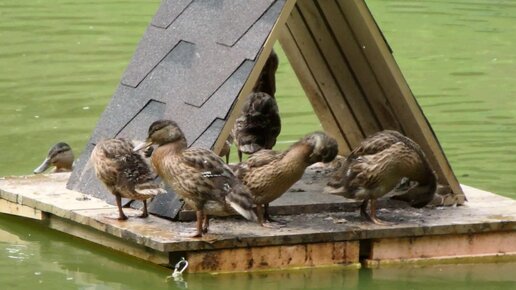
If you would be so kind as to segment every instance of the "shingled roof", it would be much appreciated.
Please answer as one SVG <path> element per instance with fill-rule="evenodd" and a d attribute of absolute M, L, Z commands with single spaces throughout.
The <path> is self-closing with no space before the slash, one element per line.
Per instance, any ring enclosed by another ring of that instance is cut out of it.
<path fill-rule="evenodd" d="M 435 136 L 400 72 L 382 35 L 363 0 L 316 1 L 312 0 L 236 0 L 230 1 L 168 0 L 163 2 L 146 31 L 111 101 L 102 115 L 68 182 L 68 188 L 99 197 L 113 203 L 115 199 L 94 176 L 94 172 L 87 162 L 94 145 L 103 138 L 124 137 L 143 141 L 150 123 L 161 118 L 173 119 L 183 128 L 189 145 L 220 149 L 235 119 L 233 112 L 239 110 L 244 96 L 250 92 L 275 42 L 278 37 L 293 67 L 325 130 L 338 139 L 341 153 L 345 154 L 369 134 L 382 129 L 396 129 L 403 132 L 421 144 L 438 173 L 442 184 L 449 184 L 459 204 L 464 201 L 464 196 Z M 173 194 L 159 196 L 149 205 L 149 212 L 166 217 L 174 218 L 182 205 Z"/>

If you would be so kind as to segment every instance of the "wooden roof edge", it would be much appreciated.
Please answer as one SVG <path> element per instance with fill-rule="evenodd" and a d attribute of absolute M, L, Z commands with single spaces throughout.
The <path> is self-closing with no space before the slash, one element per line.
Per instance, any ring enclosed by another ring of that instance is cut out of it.
<path fill-rule="evenodd" d="M 213 147 L 213 152 L 220 152 L 224 144 L 232 129 L 239 112 L 244 104 L 246 96 L 251 92 L 268 58 L 277 39 L 281 29 L 286 22 L 297 0 L 286 0 L 281 12 L 269 35 L 265 41 L 261 51 L 256 60 L 256 62 L 248 78 L 233 105 L 229 112 L 224 125 Z"/>

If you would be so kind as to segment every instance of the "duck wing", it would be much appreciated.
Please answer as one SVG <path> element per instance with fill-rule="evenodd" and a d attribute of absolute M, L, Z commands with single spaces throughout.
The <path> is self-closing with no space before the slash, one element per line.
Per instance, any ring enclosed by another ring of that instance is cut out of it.
<path fill-rule="evenodd" d="M 359 156 L 375 154 L 384 150 L 396 143 L 402 141 L 407 138 L 400 133 L 396 131 L 392 130 L 385 130 L 376 133 L 370 136 L 361 142 L 359 146 L 352 151 L 349 156 L 351 158 L 355 158 Z"/>
<path fill-rule="evenodd" d="M 252 209 L 253 203 L 251 194 L 247 188 L 241 183 L 227 164 L 220 157 L 210 150 L 202 148 L 190 148 L 182 152 L 182 162 L 198 173 L 199 180 L 197 182 L 199 186 L 197 188 L 200 194 L 204 195 L 210 199 L 228 203 L 231 207 L 248 220 L 256 220 L 256 216 Z"/>

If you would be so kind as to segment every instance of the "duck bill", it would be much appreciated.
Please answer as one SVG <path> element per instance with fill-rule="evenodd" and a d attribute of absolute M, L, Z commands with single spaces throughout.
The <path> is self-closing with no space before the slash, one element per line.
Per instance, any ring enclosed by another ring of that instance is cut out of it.
<path fill-rule="evenodd" d="M 138 145 L 133 148 L 133 152 L 137 152 L 138 151 L 149 147 L 153 144 L 152 141 L 148 141 L 144 142 Z"/>
<path fill-rule="evenodd" d="M 46 158 L 41 165 L 40 165 L 35 169 L 34 169 L 33 173 L 35 174 L 39 174 L 43 172 L 49 168 L 51 164 L 50 158 Z"/>

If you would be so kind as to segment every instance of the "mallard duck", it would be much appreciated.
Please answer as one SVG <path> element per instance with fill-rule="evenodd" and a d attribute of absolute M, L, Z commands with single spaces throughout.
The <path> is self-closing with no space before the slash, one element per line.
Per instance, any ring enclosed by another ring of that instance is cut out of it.
<path fill-rule="evenodd" d="M 269 216 L 267 209 L 269 203 L 278 198 L 292 186 L 297 181 L 301 178 L 305 170 L 308 166 L 317 162 L 330 162 L 335 158 L 338 152 L 338 146 L 336 140 L 322 132 L 315 132 L 305 136 L 285 151 L 280 153 L 272 150 L 261 150 L 251 155 L 247 161 L 232 165 L 236 174 L 250 190 L 253 196 L 253 200 L 257 207 L 259 222 L 264 226 L 264 220 L 272 221 Z"/>
<path fill-rule="evenodd" d="M 183 133 L 179 127 L 174 121 L 166 120 L 160 120 L 153 123 L 149 128 L 147 142 L 141 146 L 137 146 L 134 150 L 139 150 L 154 144 L 158 145 L 152 155 L 152 163 L 159 176 L 174 189 L 177 194 L 182 197 L 186 204 L 196 211 L 196 231 L 191 237 L 200 237 L 208 231 L 209 224 L 208 215 L 224 215 L 233 210 L 249 220 L 258 220 L 252 208 L 253 204 L 251 195 L 247 188 L 241 183 L 224 161 L 211 150 L 200 148 L 187 148 L 187 142 Z"/>
<path fill-rule="evenodd" d="M 361 205 L 361 215 L 374 223 L 379 224 L 384 223 L 376 217 L 376 200 L 381 197 L 386 196 L 404 200 L 415 207 L 423 207 L 433 199 L 437 184 L 437 178 L 420 146 L 412 140 L 396 131 L 386 130 L 372 135 L 364 140 L 358 147 L 353 150 L 336 172 L 326 187 L 325 192 L 363 201 Z M 370 214 L 366 213 L 368 204 L 370 205 Z"/>
<path fill-rule="evenodd" d="M 275 145 L 277 137 L 281 130 L 281 122 L 277 105 L 275 99 L 268 94 L 263 92 L 256 92 L 249 95 L 242 109 L 241 116 L 236 119 L 232 133 L 238 152 L 239 161 L 242 162 L 242 153 L 252 154 L 262 149 L 270 149 Z"/>
<path fill-rule="evenodd" d="M 155 177 L 148 165 L 140 154 L 133 152 L 133 143 L 124 139 L 106 139 L 98 143 L 92 151 L 90 159 L 94 167 L 98 179 L 102 181 L 110 191 L 115 196 L 119 214 L 118 220 L 126 220 L 127 218 L 122 209 L 121 198 L 127 198 L 133 200 L 143 200 L 143 212 L 139 217 L 144 218 L 148 216 L 147 205 L 146 200 L 166 191 L 163 189 L 154 181 Z"/>
<path fill-rule="evenodd" d="M 244 105 L 241 116 L 237 121 L 233 130 L 228 137 L 219 156 L 226 156 L 226 163 L 229 163 L 230 147 L 234 140 L 234 135 L 238 132 L 240 142 L 236 144 L 238 149 L 240 143 L 246 149 L 250 148 L 252 153 L 262 148 L 271 149 L 275 142 L 276 138 L 280 131 L 281 127 L 278 110 L 274 98 L 276 90 L 275 76 L 279 63 L 279 58 L 273 49 L 268 58 L 252 91 L 254 93 L 264 93 L 273 98 L 271 108 L 275 107 L 271 113 L 261 110 L 269 110 L 266 106 L 258 104 L 264 100 L 254 100 L 258 105 L 252 106 L 248 104 Z M 246 115 L 253 119 L 259 118 L 259 114 L 263 114 L 262 122 L 269 117 L 273 123 L 270 131 L 273 137 L 268 137 L 266 133 L 264 137 L 255 137 L 255 134 L 264 135 L 264 130 L 259 128 L 255 130 L 259 132 L 252 132 L 256 128 L 254 124 L 260 124 L 259 120 L 253 124 L 251 119 L 250 124 L 246 121 Z M 238 150 L 239 161 L 242 161 L 242 151 Z M 250 102 L 251 94 L 248 98 L 248 103 Z M 249 142 L 251 147 L 245 147 Z M 248 110 L 251 107 L 254 112 Z M 273 141 L 273 145 L 268 145 Z M 270 117 L 272 113 L 272 119 Z"/>
<path fill-rule="evenodd" d="M 274 50 L 272 50 L 265 64 L 255 85 L 252 92 L 263 92 L 268 94 L 274 98 L 276 90 L 275 78 L 275 74 L 278 68 L 279 64 L 279 59 L 277 55 Z"/>
<path fill-rule="evenodd" d="M 63 142 L 59 142 L 51 147 L 45 159 L 42 164 L 37 167 L 33 172 L 35 174 L 39 174 L 43 172 L 52 166 L 55 167 L 53 172 L 67 172 L 72 170 L 74 161 L 74 156 L 71 148 L 68 144 Z"/>

